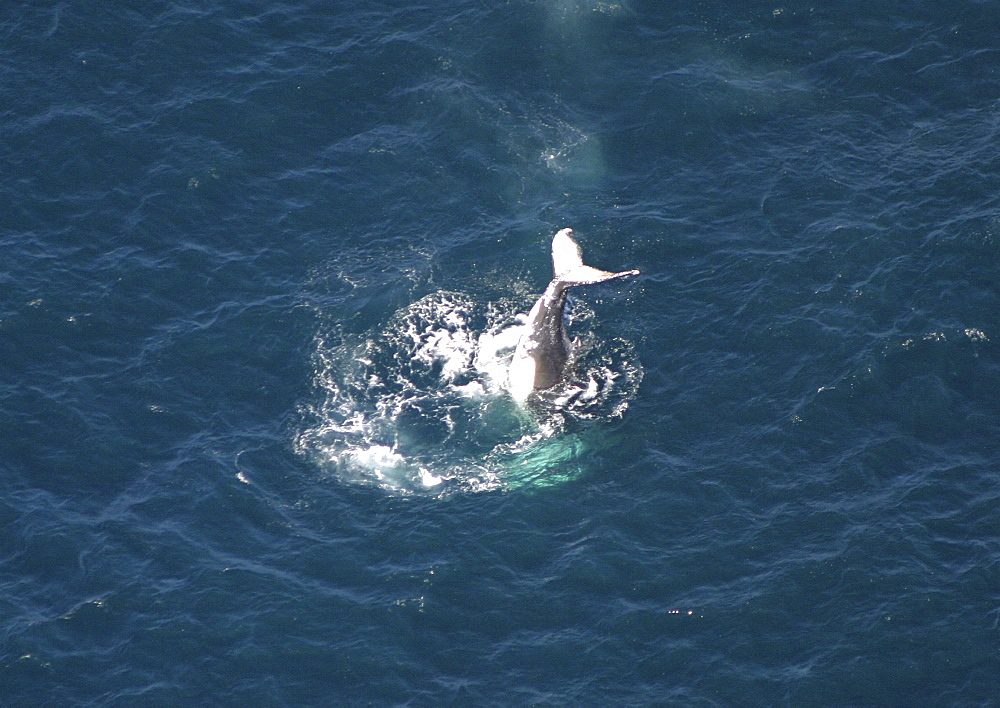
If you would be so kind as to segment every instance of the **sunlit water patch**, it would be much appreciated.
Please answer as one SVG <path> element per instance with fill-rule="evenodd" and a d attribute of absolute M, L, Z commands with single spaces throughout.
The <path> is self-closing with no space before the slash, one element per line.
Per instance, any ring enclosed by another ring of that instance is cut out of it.
<path fill-rule="evenodd" d="M 587 461 L 607 438 L 601 427 L 624 413 L 642 378 L 631 344 L 623 339 L 603 340 L 592 333 L 593 312 L 579 301 L 569 316 L 577 338 L 575 360 L 564 383 L 533 398 L 525 409 L 507 394 L 506 370 L 526 319 L 510 301 L 481 305 L 460 293 L 438 292 L 427 296 L 396 313 L 382 331 L 372 336 L 351 336 L 334 330 L 317 336 L 315 383 L 319 401 L 306 407 L 306 423 L 296 437 L 296 449 L 325 472 L 349 483 L 377 486 L 396 493 L 432 493 L 473 492 L 530 485 L 544 486 L 575 478 L 586 471 Z"/>

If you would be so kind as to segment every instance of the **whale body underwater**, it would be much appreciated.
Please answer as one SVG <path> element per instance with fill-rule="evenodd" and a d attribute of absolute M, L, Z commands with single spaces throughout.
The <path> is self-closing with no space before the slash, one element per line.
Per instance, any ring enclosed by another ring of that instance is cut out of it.
<path fill-rule="evenodd" d="M 597 283 L 640 274 L 638 270 L 610 272 L 584 265 L 580 248 L 572 237 L 572 229 L 564 228 L 555 234 L 552 241 L 553 278 L 529 312 L 525 329 L 517 344 L 508 372 L 508 388 L 514 399 L 521 402 L 526 401 L 533 391 L 551 388 L 561 380 L 570 359 L 572 345 L 564 326 L 564 313 L 568 289 L 573 286 Z"/>

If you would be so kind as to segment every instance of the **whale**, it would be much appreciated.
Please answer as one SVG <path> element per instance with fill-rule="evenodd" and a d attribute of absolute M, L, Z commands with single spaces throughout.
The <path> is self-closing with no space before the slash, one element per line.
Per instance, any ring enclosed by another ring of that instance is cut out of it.
<path fill-rule="evenodd" d="M 580 247 L 573 238 L 573 229 L 563 228 L 554 235 L 552 242 L 553 277 L 543 293 L 531 308 L 508 369 L 508 390 L 515 400 L 524 403 L 534 391 L 551 388 L 561 381 L 572 353 L 572 344 L 566 331 L 564 313 L 569 287 L 593 284 L 638 275 L 639 271 L 634 269 L 617 272 L 610 272 L 584 265 Z"/>

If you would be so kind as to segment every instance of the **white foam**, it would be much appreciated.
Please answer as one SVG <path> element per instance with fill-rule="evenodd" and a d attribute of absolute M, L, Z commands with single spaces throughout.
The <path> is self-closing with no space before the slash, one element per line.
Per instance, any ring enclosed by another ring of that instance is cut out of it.
<path fill-rule="evenodd" d="M 508 370 L 514 350 L 527 325 L 522 323 L 504 327 L 496 331 L 489 331 L 482 333 L 479 337 L 473 362 L 474 369 L 484 376 L 488 391 L 496 393 L 507 389 L 508 383 Z"/>
<path fill-rule="evenodd" d="M 357 467 L 375 474 L 380 478 L 385 478 L 386 472 L 404 467 L 406 463 L 404 457 L 387 446 L 381 445 L 374 445 L 367 448 L 360 448 L 348 449 L 344 455 L 353 462 Z"/>
<path fill-rule="evenodd" d="M 424 468 L 420 468 L 420 482 L 426 487 L 431 487 L 439 485 L 444 481 L 442 477 L 436 476 Z"/>
<path fill-rule="evenodd" d="M 315 382 L 321 399 L 304 411 L 311 420 L 296 436 L 296 449 L 316 462 L 319 469 L 349 483 L 376 486 L 395 494 L 444 494 L 485 491 L 507 484 L 509 467 L 545 439 L 563 433 L 566 415 L 589 418 L 620 414 L 638 385 L 628 349 L 599 355 L 583 354 L 589 362 L 549 400 L 555 410 L 529 413 L 509 402 L 507 372 L 516 345 L 524 329 L 525 316 L 511 317 L 509 306 L 476 306 L 468 297 L 439 291 L 398 312 L 380 333 L 355 339 L 343 334 L 317 338 Z M 557 399 L 562 392 L 571 392 L 561 408 Z M 473 329 L 472 322 L 482 321 L 482 330 Z M 622 388 L 611 383 L 621 376 Z"/>

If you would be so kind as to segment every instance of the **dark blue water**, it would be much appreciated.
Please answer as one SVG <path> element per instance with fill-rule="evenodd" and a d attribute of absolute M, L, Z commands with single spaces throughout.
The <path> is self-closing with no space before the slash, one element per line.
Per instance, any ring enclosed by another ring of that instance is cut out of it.
<path fill-rule="evenodd" d="M 1000 699 L 1000 52 L 995 2 L 793 4 L 560 0 L 489 3 L 154 2 L 7 4 L 0 12 L 0 695 L 4 705 L 996 705 Z M 574 227 L 589 264 L 643 275 L 576 291 L 571 321 L 580 354 L 564 388 L 524 411 L 503 390 L 503 363 L 519 320 L 550 277 L 549 238 L 562 226 Z"/>

